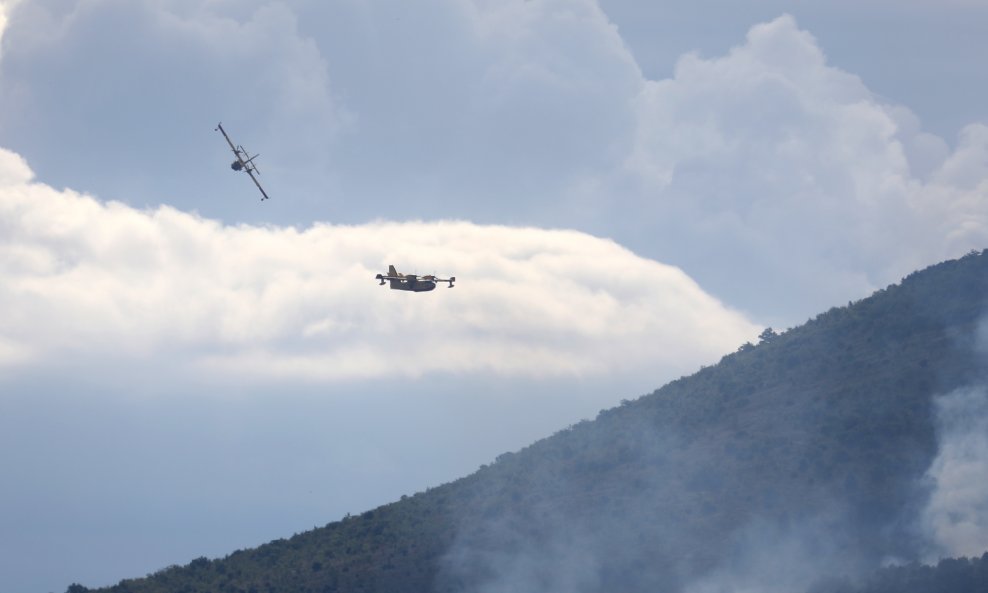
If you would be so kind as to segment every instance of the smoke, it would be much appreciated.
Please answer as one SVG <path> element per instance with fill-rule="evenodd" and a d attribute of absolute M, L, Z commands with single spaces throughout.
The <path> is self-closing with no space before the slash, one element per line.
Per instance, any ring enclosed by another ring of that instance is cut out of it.
<path fill-rule="evenodd" d="M 688 593 L 768 593 L 806 590 L 824 576 L 854 574 L 870 561 L 848 512 L 828 496 L 797 496 L 792 500 L 768 500 L 764 492 L 737 484 L 736 477 L 760 484 L 766 478 L 748 469 L 724 471 L 724 451 L 709 447 L 707 439 L 626 416 L 609 425 L 606 414 L 596 424 L 576 427 L 534 447 L 539 451 L 521 465 L 514 455 L 487 468 L 490 491 L 472 494 L 472 509 L 460 511 L 457 539 L 443 559 L 438 590 L 467 590 L 489 593 L 524 591 L 536 593 L 622 591 L 626 593 L 660 591 Z M 798 488 L 781 478 L 772 488 Z M 511 499 L 509 506 L 496 500 Z"/>
<path fill-rule="evenodd" d="M 936 403 L 937 420 L 941 432 L 939 453 L 927 474 L 934 488 L 923 517 L 937 551 L 946 556 L 978 556 L 988 549 L 988 443 L 988 388 L 974 387 L 953 392 L 938 399 Z"/>
<path fill-rule="evenodd" d="M 485 593 L 508 593 L 519 591 L 554 593 L 576 593 L 596 590 L 600 584 L 601 552 L 598 539 L 575 524 L 566 528 L 566 523 L 558 517 L 553 520 L 551 539 L 542 539 L 525 532 L 525 525 L 512 521 L 495 521 L 486 527 L 485 541 L 462 542 L 443 561 L 455 576 L 455 582 L 463 583 L 464 578 L 474 582 L 465 589 Z"/>
<path fill-rule="evenodd" d="M 472 492 L 474 503 L 456 512 L 457 536 L 442 560 L 437 590 L 474 591 L 481 593 L 505 593 L 512 591 L 575 593 L 610 590 L 631 592 L 647 581 L 651 590 L 661 590 L 678 578 L 668 554 L 675 544 L 671 538 L 683 532 L 676 516 L 661 512 L 661 500 L 672 484 L 668 452 L 682 450 L 678 435 L 650 430 L 636 422 L 623 423 L 597 435 L 594 452 L 585 450 L 588 434 L 601 421 L 576 425 L 515 455 L 504 455 L 486 470 L 485 488 Z M 593 478 L 614 485 L 603 494 L 588 495 L 587 467 L 601 470 Z M 621 460 L 612 459 L 609 453 L 617 451 Z M 506 497 L 513 502 L 505 505 L 498 501 Z"/>
<path fill-rule="evenodd" d="M 926 473 L 932 490 L 921 520 L 933 548 L 928 560 L 934 561 L 939 557 L 979 556 L 988 549 L 988 450 L 988 385 L 980 384 L 956 390 L 936 399 L 934 403 L 939 446 L 937 456 Z M 982 357 L 988 354 L 988 317 L 979 324 L 976 355 Z"/>
<path fill-rule="evenodd" d="M 856 570 L 856 554 L 853 547 L 846 547 L 847 526 L 835 530 L 834 517 L 814 517 L 793 525 L 757 520 L 739 532 L 733 552 L 724 563 L 683 589 L 683 593 L 788 593 L 808 590 L 812 584 L 823 578 Z"/>
<path fill-rule="evenodd" d="M 841 515 L 820 515 L 789 522 L 758 516 L 740 528 L 723 531 L 720 541 L 707 550 L 691 523 L 675 516 L 674 508 L 656 513 L 658 497 L 632 496 L 617 513 L 606 505 L 590 510 L 598 516 L 564 516 L 557 510 L 542 509 L 526 517 L 498 518 L 466 528 L 443 562 L 443 583 L 451 585 L 453 590 L 470 590 L 485 593 L 505 593 L 515 591 L 546 593 L 677 591 L 683 593 L 783 593 L 808 590 L 815 583 L 833 575 L 858 574 L 863 566 L 852 538 L 853 529 Z"/>

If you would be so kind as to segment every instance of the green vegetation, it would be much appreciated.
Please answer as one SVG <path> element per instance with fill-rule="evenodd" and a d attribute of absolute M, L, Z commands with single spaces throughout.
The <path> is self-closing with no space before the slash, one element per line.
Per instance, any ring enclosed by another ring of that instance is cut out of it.
<path fill-rule="evenodd" d="M 715 365 L 563 430 L 516 453 L 506 453 L 470 476 L 317 529 L 217 559 L 202 558 L 98 591 L 109 593 L 219 593 L 448 592 L 478 590 L 483 583 L 515 583 L 515 590 L 559 588 L 586 591 L 674 591 L 702 576 L 741 571 L 744 558 L 756 563 L 759 550 L 805 551 L 804 556 L 827 559 L 847 572 L 866 573 L 885 557 L 918 558 L 921 550 L 913 520 L 924 499 L 920 479 L 937 452 L 932 399 L 986 378 L 975 347 L 980 319 L 988 310 L 988 251 L 933 266 L 858 302 L 833 309 L 788 332 L 764 331 L 758 345 L 747 344 Z M 914 565 L 881 573 L 882 583 L 925 582 L 928 569 Z M 861 592 L 949 590 L 918 585 L 893 589 L 875 583 Z M 850 581 L 823 582 L 815 593 L 847 593 Z M 964 565 L 980 575 L 983 592 L 985 557 Z M 87 591 L 73 584 L 70 593 Z"/>
<path fill-rule="evenodd" d="M 854 584 L 846 579 L 835 579 L 823 582 L 814 587 L 810 593 L 982 593 L 988 589 L 988 551 L 979 558 L 971 559 L 966 558 L 941 560 L 936 566 L 929 566 L 916 563 L 883 569 L 871 576 L 863 584 Z"/>

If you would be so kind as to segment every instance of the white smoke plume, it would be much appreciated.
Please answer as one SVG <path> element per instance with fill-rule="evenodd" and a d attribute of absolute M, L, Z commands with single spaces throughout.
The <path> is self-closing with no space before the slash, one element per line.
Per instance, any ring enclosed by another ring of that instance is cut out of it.
<path fill-rule="evenodd" d="M 939 447 L 937 456 L 926 473 L 932 490 L 922 520 L 934 549 L 928 561 L 936 561 L 938 557 L 966 557 L 979 556 L 988 550 L 988 386 L 982 384 L 956 390 L 937 399 L 935 405 Z M 988 319 L 980 323 L 977 355 L 988 358 Z"/>

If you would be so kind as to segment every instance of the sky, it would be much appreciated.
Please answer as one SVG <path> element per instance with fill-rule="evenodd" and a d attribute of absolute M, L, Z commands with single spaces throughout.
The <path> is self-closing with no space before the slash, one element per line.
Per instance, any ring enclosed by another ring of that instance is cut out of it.
<path fill-rule="evenodd" d="M 978 0 L 757 1 L 525 0 L 285 0 L 0 0 L 0 579 L 0 591 L 61 592 L 72 582 L 98 586 L 290 535 L 466 475 L 485 462 L 719 360 L 768 326 L 781 330 L 895 282 L 914 270 L 988 245 L 988 81 L 983 68 L 988 5 Z M 457 286 L 423 294 L 392 292 L 373 281 L 390 263 L 409 273 L 456 275 Z M 269 201 L 229 165 L 232 158 L 216 123 L 254 154 Z"/>

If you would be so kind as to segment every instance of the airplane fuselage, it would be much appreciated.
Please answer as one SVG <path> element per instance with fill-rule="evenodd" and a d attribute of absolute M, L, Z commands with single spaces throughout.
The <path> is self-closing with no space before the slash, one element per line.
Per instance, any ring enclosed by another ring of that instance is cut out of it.
<path fill-rule="evenodd" d="M 436 281 L 418 278 L 415 276 L 404 276 L 402 279 L 396 280 L 395 279 L 389 280 L 390 288 L 396 290 L 403 290 L 417 292 L 424 292 L 436 289 Z"/>

